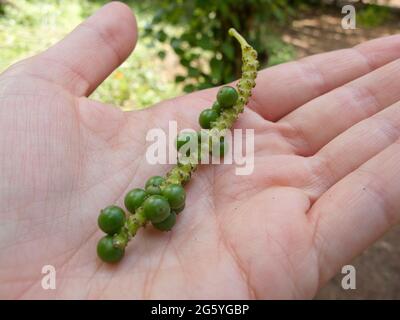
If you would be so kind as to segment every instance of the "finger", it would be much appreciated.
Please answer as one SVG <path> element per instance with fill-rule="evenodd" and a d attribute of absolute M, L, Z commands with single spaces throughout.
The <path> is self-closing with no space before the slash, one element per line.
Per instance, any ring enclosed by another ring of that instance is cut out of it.
<path fill-rule="evenodd" d="M 257 85 L 253 90 L 253 97 L 248 105 L 265 118 L 272 121 L 276 121 L 305 103 L 329 91 L 361 76 L 383 65 L 400 57 L 400 35 L 396 35 L 373 40 L 348 49 L 340 50 L 308 57 L 300 60 L 272 67 L 260 72 L 256 81 Z"/>
<path fill-rule="evenodd" d="M 349 128 L 356 123 L 376 113 L 399 100 L 400 100 L 400 83 L 398 80 L 400 73 L 400 58 L 366 75 L 311 101 L 293 112 L 281 120 L 282 123 L 287 123 L 294 128 L 297 135 L 290 139 L 295 148 L 297 153 L 303 155 L 312 155 L 331 140 L 342 132 Z"/>
<path fill-rule="evenodd" d="M 400 143 L 398 139 L 396 142 L 367 162 L 355 171 L 336 184 L 329 190 L 314 204 L 309 213 L 311 221 L 315 228 L 314 245 L 319 261 L 321 284 L 325 282 L 337 272 L 339 268 L 360 253 L 398 222 L 400 218 Z"/>
<path fill-rule="evenodd" d="M 396 103 L 373 116 L 360 122 L 343 133 L 334 139 L 325 146 L 314 156 L 309 158 L 311 170 L 314 172 L 312 180 L 307 188 L 312 199 L 318 199 L 324 192 L 338 181 L 353 171 L 400 138 L 400 103 Z"/>
<path fill-rule="evenodd" d="M 20 65 L 24 72 L 32 76 L 41 78 L 60 85 L 77 96 L 89 95 L 107 76 L 127 58 L 135 46 L 137 34 L 136 21 L 129 7 L 119 2 L 112 2 L 103 7 L 81 24 L 61 41 L 39 55 Z M 17 72 L 18 67 L 10 71 Z"/>

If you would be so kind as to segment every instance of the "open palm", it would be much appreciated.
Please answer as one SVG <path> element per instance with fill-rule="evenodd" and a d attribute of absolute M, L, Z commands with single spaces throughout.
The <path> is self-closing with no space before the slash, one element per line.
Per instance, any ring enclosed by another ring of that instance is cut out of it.
<path fill-rule="evenodd" d="M 97 227 L 97 217 L 100 209 L 112 203 L 122 204 L 124 194 L 131 188 L 142 186 L 148 177 L 165 173 L 171 166 L 149 165 L 145 158 L 147 131 L 153 128 L 168 128 L 168 120 L 177 120 L 180 127 L 197 129 L 197 114 L 213 102 L 217 89 L 206 90 L 168 101 L 147 110 L 126 113 L 86 97 L 131 53 L 136 40 L 136 25 L 130 10 L 118 2 L 106 6 L 80 26 L 64 40 L 40 55 L 24 60 L 5 71 L 0 77 L 0 298 L 309 298 L 346 263 L 363 250 L 399 220 L 400 204 L 400 105 L 395 103 L 400 99 L 400 37 L 394 36 L 372 41 L 353 48 L 315 56 L 261 71 L 249 106 L 236 124 L 236 128 L 253 128 L 255 132 L 255 169 L 250 176 L 235 175 L 235 165 L 207 165 L 200 167 L 187 187 L 187 205 L 172 232 L 164 233 L 148 228 L 141 230 L 129 245 L 124 259 L 117 265 L 105 265 L 96 256 L 96 243 L 102 234 Z M 57 273 L 56 290 L 44 290 L 41 285 L 43 265 L 53 265 Z"/>

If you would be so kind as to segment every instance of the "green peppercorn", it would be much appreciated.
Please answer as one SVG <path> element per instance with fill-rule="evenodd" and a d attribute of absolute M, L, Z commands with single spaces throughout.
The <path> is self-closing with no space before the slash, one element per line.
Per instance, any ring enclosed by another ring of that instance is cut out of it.
<path fill-rule="evenodd" d="M 219 115 L 218 114 L 215 110 L 211 109 L 204 109 L 200 114 L 199 118 L 199 122 L 200 126 L 204 129 L 210 129 L 211 127 L 211 123 L 217 120 Z"/>
<path fill-rule="evenodd" d="M 168 201 L 172 209 L 179 208 L 185 203 L 186 195 L 184 188 L 179 184 L 171 184 L 166 186 L 162 192 L 162 194 Z"/>
<path fill-rule="evenodd" d="M 129 212 L 134 213 L 136 209 L 140 207 L 144 201 L 147 196 L 147 194 L 144 190 L 139 188 L 137 188 L 130 190 L 126 195 L 124 201 L 125 206 Z"/>
<path fill-rule="evenodd" d="M 176 147 L 178 151 L 184 145 L 188 143 L 192 144 L 199 141 L 200 139 L 200 137 L 197 132 L 184 132 L 179 135 L 178 136 L 176 140 Z"/>
<path fill-rule="evenodd" d="M 125 222 L 126 218 L 125 219 L 125 214 L 122 208 L 119 207 L 114 205 L 111 205 L 102 210 L 101 210 L 100 214 L 98 218 L 98 224 L 101 230 L 110 235 L 112 235 L 116 233 L 121 229 Z"/>
<path fill-rule="evenodd" d="M 174 211 L 177 215 L 178 214 L 183 211 L 185 207 L 185 202 L 182 206 L 176 209 L 174 209 Z"/>
<path fill-rule="evenodd" d="M 164 178 L 160 176 L 152 176 L 152 177 L 148 179 L 145 185 L 145 187 L 147 187 L 151 185 L 159 186 L 160 185 L 165 181 L 165 178 Z"/>
<path fill-rule="evenodd" d="M 238 94 L 235 88 L 234 88 L 230 86 L 225 86 L 221 88 L 220 88 L 217 94 L 217 100 L 219 104 L 222 108 L 229 108 L 233 106 L 236 102 L 238 99 Z"/>
<path fill-rule="evenodd" d="M 145 185 L 145 189 L 148 194 L 153 195 L 159 195 L 161 194 L 161 190 L 160 185 L 165 182 L 165 178 L 164 178 L 160 176 L 154 176 L 150 178 L 149 178 L 146 183 Z"/>
<path fill-rule="evenodd" d="M 157 223 L 162 221 L 166 219 L 170 213 L 170 206 L 166 198 L 162 196 L 158 195 L 152 195 L 145 200 L 143 204 L 144 214 L 146 218 L 152 222 Z"/>
<path fill-rule="evenodd" d="M 173 211 L 171 211 L 170 215 L 164 220 L 158 223 L 154 223 L 153 221 L 152 225 L 157 229 L 163 231 L 170 231 L 175 224 L 176 222 L 176 213 Z"/>
<path fill-rule="evenodd" d="M 212 109 L 218 113 L 218 116 L 221 112 L 221 107 L 219 103 L 217 102 L 219 101 L 215 101 L 212 106 Z"/>
<path fill-rule="evenodd" d="M 161 195 L 162 191 L 161 193 L 161 188 L 157 186 L 154 186 L 150 185 L 150 186 L 146 188 L 146 193 L 150 195 Z"/>
<path fill-rule="evenodd" d="M 123 248 L 115 247 L 113 244 L 113 237 L 109 235 L 107 235 L 100 239 L 97 246 L 97 254 L 100 259 L 105 262 L 112 263 L 118 262 L 119 261 L 123 258 L 125 250 Z"/>

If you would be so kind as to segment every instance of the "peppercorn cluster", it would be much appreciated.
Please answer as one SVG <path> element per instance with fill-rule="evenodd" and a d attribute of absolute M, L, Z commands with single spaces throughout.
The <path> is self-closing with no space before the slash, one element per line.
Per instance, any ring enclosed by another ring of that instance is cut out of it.
<path fill-rule="evenodd" d="M 204 153 L 203 145 L 208 152 L 221 156 L 225 154 L 227 145 L 221 136 L 215 141 L 212 134 L 204 136 L 203 130 L 199 132 L 181 133 L 176 140 L 176 146 L 178 153 L 178 163 L 164 177 L 156 176 L 149 178 L 143 188 L 136 188 L 129 191 L 124 198 L 124 203 L 128 216 L 122 208 L 115 205 L 109 206 L 101 210 L 98 220 L 99 228 L 107 234 L 99 240 L 97 247 L 97 255 L 105 262 L 112 263 L 120 261 L 124 255 L 127 244 L 140 228 L 145 226 L 150 222 L 153 227 L 161 231 L 170 231 L 175 224 L 177 216 L 185 207 L 186 194 L 184 186 L 190 179 L 192 174 L 196 169 Z M 241 46 L 242 56 L 242 75 L 237 84 L 237 90 L 230 86 L 225 86 L 219 89 L 216 99 L 211 108 L 204 109 L 199 116 L 199 123 L 202 129 L 211 129 L 218 132 L 230 129 L 248 102 L 257 74 L 258 63 L 256 52 L 237 31 L 231 28 L 228 33 L 237 39 Z M 182 161 L 179 155 L 186 159 L 190 161 Z"/>

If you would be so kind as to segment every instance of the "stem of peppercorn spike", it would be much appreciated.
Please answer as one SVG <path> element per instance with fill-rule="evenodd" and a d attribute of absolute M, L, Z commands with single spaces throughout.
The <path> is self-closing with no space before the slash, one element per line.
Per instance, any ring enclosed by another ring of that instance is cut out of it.
<path fill-rule="evenodd" d="M 190 163 L 183 164 L 179 163 L 169 171 L 166 175 L 166 184 L 181 184 L 183 185 L 187 183 L 190 179 L 192 174 L 197 168 L 198 164 L 188 162 Z"/>
<path fill-rule="evenodd" d="M 246 46 L 250 46 L 249 45 L 245 39 L 233 28 L 231 28 L 228 30 L 228 34 L 231 36 L 235 37 L 242 47 Z"/>
<path fill-rule="evenodd" d="M 135 212 L 136 213 L 129 216 L 120 232 L 114 235 L 113 242 L 114 246 L 122 249 L 126 247 L 130 239 L 135 236 L 140 227 L 145 227 L 147 220 L 144 215 L 143 207 L 139 207 Z"/>
<path fill-rule="evenodd" d="M 257 53 L 235 29 L 231 28 L 229 34 L 237 39 L 241 46 L 242 52 L 242 78 L 238 81 L 237 85 L 239 96 L 237 103 L 231 108 L 224 110 L 216 121 L 212 123 L 212 129 L 216 129 L 222 131 L 231 128 L 251 96 L 251 90 L 255 85 L 255 79 L 257 75 L 257 69 L 259 64 L 257 60 Z M 126 247 L 131 238 L 135 236 L 140 227 L 144 227 L 147 222 L 144 212 L 143 207 L 139 207 L 134 214 L 129 216 L 120 232 L 114 235 L 113 240 L 114 246 L 123 249 Z M 161 189 L 170 184 L 179 184 L 183 185 L 189 181 L 193 172 L 197 169 L 198 163 L 190 163 L 185 164 L 179 163 L 166 174 L 166 180 Z"/>
<path fill-rule="evenodd" d="M 229 30 L 229 35 L 233 36 L 240 44 L 242 52 L 242 77 L 238 81 L 237 86 L 239 97 L 237 103 L 232 108 L 224 109 L 218 119 L 211 124 L 212 128 L 215 128 L 219 130 L 227 129 L 231 128 L 238 117 L 243 111 L 245 106 L 248 102 L 252 89 L 255 85 L 255 80 L 257 75 L 257 71 L 259 63 L 257 60 L 257 53 L 235 29 L 231 28 Z"/>

